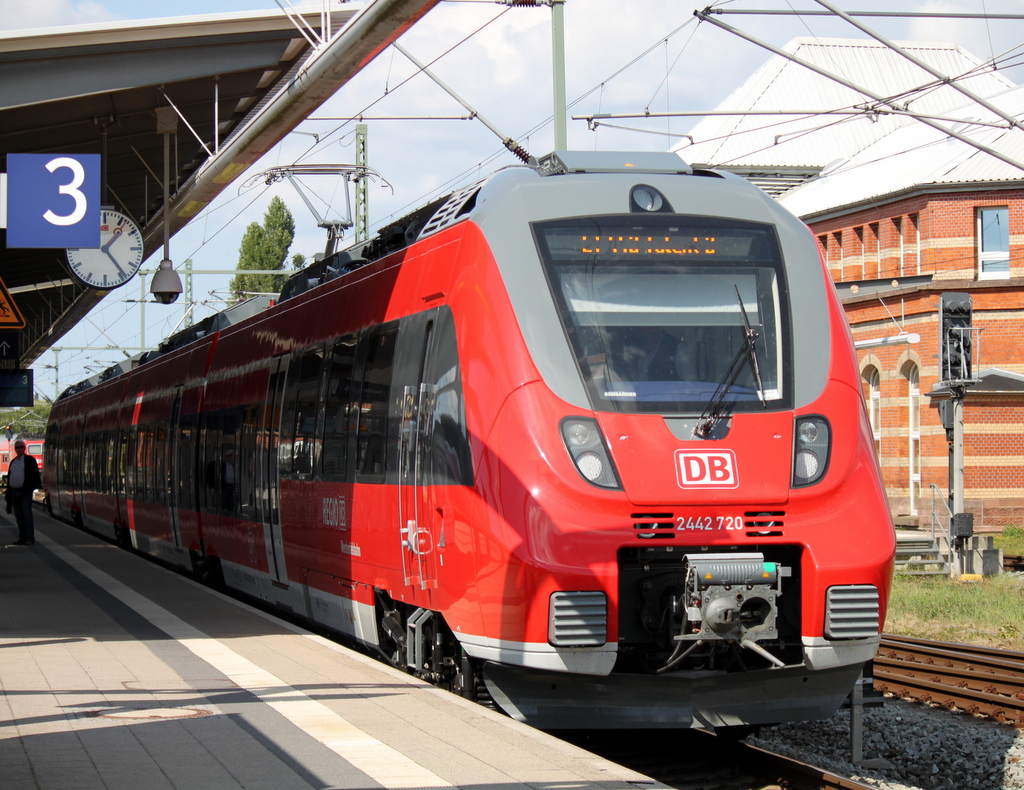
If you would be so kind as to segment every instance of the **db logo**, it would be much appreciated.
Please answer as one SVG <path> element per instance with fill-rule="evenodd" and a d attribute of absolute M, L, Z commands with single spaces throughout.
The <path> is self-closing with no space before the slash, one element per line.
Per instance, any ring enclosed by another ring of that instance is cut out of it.
<path fill-rule="evenodd" d="M 713 487 L 734 488 L 738 486 L 735 455 L 731 450 L 703 451 L 677 450 L 675 455 L 678 484 L 682 487 Z"/>

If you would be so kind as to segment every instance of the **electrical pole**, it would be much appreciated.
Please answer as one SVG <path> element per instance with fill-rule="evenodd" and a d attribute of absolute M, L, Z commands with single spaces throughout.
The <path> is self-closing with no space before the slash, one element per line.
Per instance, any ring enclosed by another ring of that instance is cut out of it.
<path fill-rule="evenodd" d="M 564 25 L 564 0 L 551 0 L 552 28 L 553 79 L 554 95 L 554 150 L 567 150 L 565 67 Z"/>
<path fill-rule="evenodd" d="M 354 229 L 354 242 L 366 241 L 369 237 L 368 208 L 368 178 L 364 176 L 355 178 L 355 206 Z M 355 165 L 365 173 L 368 167 L 368 128 L 366 124 L 360 122 L 356 126 L 355 149 Z"/>

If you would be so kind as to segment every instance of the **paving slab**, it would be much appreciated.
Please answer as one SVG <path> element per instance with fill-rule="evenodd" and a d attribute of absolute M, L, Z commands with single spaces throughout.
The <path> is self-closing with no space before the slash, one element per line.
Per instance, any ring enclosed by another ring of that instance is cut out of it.
<path fill-rule="evenodd" d="M 626 790 L 663 787 L 644 776 L 429 685 L 385 665 L 37 512 L 35 547 L 12 546 L 18 532 L 9 519 L 0 516 L 0 783 L 5 790 L 130 790 L 164 788 L 175 790 L 437 788 L 457 787 L 478 790 Z"/>

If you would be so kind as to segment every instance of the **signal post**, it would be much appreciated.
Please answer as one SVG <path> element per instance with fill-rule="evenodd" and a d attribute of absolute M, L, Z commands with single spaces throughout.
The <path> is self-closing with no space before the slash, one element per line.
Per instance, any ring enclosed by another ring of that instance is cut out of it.
<path fill-rule="evenodd" d="M 951 515 L 949 538 L 957 556 L 950 573 L 953 578 L 959 578 L 965 573 L 970 572 L 967 545 L 973 534 L 973 514 L 965 512 L 964 490 L 965 485 L 964 436 L 964 402 L 967 389 L 977 383 L 972 374 L 973 349 L 972 302 L 970 294 L 959 292 L 945 292 L 940 295 L 939 349 L 941 383 L 947 386 L 950 397 L 945 409 L 940 409 L 949 444 L 949 494 Z"/>

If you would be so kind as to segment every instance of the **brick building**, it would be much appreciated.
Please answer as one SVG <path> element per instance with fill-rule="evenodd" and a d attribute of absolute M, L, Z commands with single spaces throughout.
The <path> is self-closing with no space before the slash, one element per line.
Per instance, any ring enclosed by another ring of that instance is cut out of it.
<path fill-rule="evenodd" d="M 796 57 L 829 68 L 841 63 L 844 77 L 878 96 L 901 97 L 900 106 L 929 117 L 932 126 L 825 79 L 784 58 L 774 57 L 717 109 L 784 113 L 767 124 L 761 115 L 710 116 L 692 130 L 692 143 L 677 149 L 687 162 L 729 168 L 762 185 L 813 229 L 843 301 L 859 351 L 863 389 L 894 519 L 898 525 L 912 525 L 946 527 L 950 461 L 941 403 L 949 400 L 939 372 L 939 303 L 942 292 L 968 292 L 973 303 L 975 382 L 964 397 L 965 510 L 974 513 L 976 529 L 994 529 L 1010 524 L 1024 525 L 1024 242 L 1024 131 L 1007 121 L 1024 114 L 1024 91 L 956 45 L 919 42 L 899 45 L 945 75 L 975 74 L 966 86 L 983 104 L 948 86 L 936 89 L 935 77 L 874 40 L 795 40 L 786 49 Z M 862 114 L 833 116 L 823 113 L 855 109 Z M 792 113 L 794 97 L 800 97 L 801 114 Z"/>

